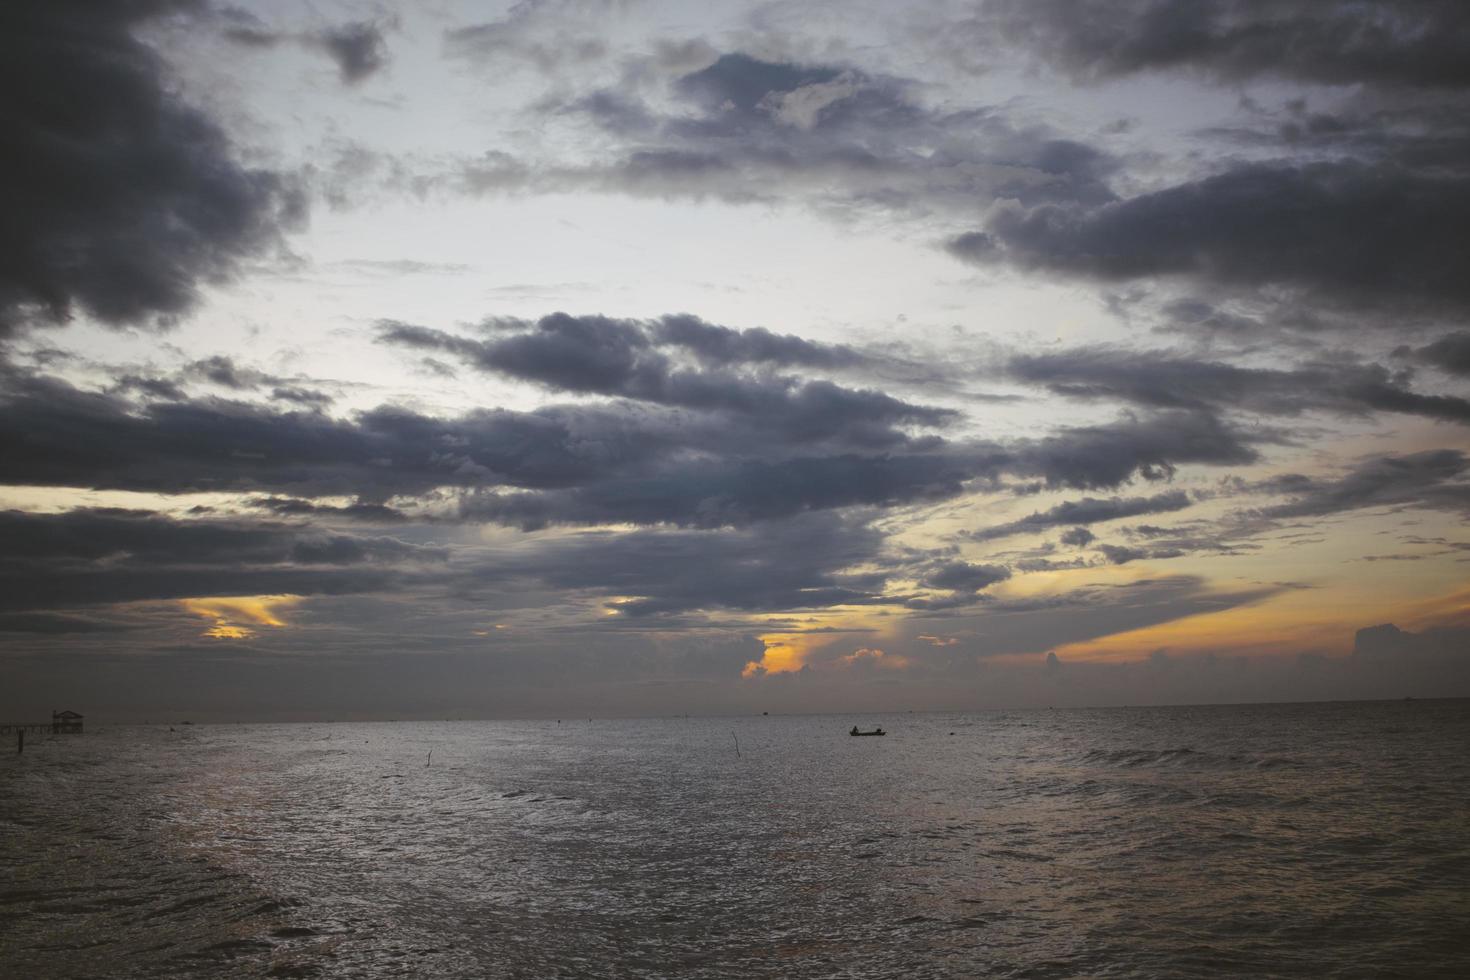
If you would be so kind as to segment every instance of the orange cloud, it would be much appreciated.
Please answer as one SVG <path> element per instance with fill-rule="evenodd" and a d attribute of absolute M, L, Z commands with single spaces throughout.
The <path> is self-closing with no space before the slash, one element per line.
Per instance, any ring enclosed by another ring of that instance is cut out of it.
<path fill-rule="evenodd" d="M 912 660 L 902 655 L 887 654 L 883 650 L 875 648 L 862 648 L 849 655 L 839 658 L 838 662 L 845 667 L 851 667 L 861 664 L 868 664 L 884 669 L 904 669 L 912 665 Z"/>
<path fill-rule="evenodd" d="M 291 608 L 303 601 L 303 597 L 294 595 L 266 595 L 231 597 L 200 597 L 179 600 L 180 606 L 188 612 L 212 621 L 213 625 L 201 635 L 211 638 L 233 640 L 249 639 L 257 634 L 252 625 L 280 628 L 289 625 L 276 614 L 279 610 Z"/>
<path fill-rule="evenodd" d="M 811 634 L 794 633 L 790 634 L 763 634 L 759 638 L 765 648 L 760 660 L 748 662 L 742 672 L 742 676 L 748 678 L 761 673 L 782 673 L 799 671 L 804 666 L 806 655 L 827 638 Z"/>

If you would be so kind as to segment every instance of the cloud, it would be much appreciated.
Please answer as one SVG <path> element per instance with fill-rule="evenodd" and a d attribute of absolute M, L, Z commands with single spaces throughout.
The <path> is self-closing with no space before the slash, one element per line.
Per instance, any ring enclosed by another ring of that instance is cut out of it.
<path fill-rule="evenodd" d="M 0 387 L 0 449 L 8 460 L 0 479 L 13 485 L 74 486 L 178 493 L 196 491 L 282 491 L 298 496 L 349 495 L 372 502 L 398 494 L 418 494 L 437 488 L 503 484 L 526 487 L 563 486 L 591 480 L 658 459 L 698 442 L 717 442 L 718 432 L 666 413 L 621 406 L 554 406 L 531 412 L 488 410 L 442 420 L 386 405 L 349 419 L 212 398 L 138 406 L 117 396 L 85 391 L 53 378 L 12 373 Z"/>
<path fill-rule="evenodd" d="M 45 319 L 62 320 L 79 311 L 111 325 L 143 323 L 184 313 L 196 304 L 201 286 L 230 280 L 242 261 L 278 246 L 282 231 L 300 219 L 303 201 L 291 180 L 279 173 L 240 165 L 224 132 L 203 112 L 180 101 L 158 55 L 135 38 L 132 31 L 150 18 L 194 10 L 186 0 L 97 5 L 60 0 L 14 5 L 0 43 L 0 70 L 6 102 L 7 148 L 0 156 L 0 178 L 13 200 L 0 233 L 0 332 Z"/>
<path fill-rule="evenodd" d="M 966 535 L 976 540 L 991 540 L 1021 533 L 1039 532 L 1063 525 L 1085 525 L 1146 514 L 1178 511 L 1191 506 L 1191 500 L 1183 491 L 1169 491 L 1148 497 L 1115 497 L 1107 499 L 1088 497 L 1073 501 L 1066 501 L 1044 512 L 1035 512 L 1019 520 L 971 532 Z M 1093 538 L 1089 532 L 1078 528 L 1063 537 L 1063 543 L 1086 544 Z M 1075 534 L 1075 530 L 1082 530 L 1082 535 Z"/>
<path fill-rule="evenodd" d="M 731 459 L 682 461 L 647 473 L 605 479 L 572 488 L 546 490 L 535 494 L 484 492 L 464 496 L 459 512 L 464 519 L 496 521 L 532 530 L 556 524 L 662 523 L 711 528 L 782 519 L 810 511 L 861 506 L 893 506 L 941 500 L 961 494 L 967 481 L 983 472 L 983 463 L 959 453 L 799 456 L 772 461 Z"/>
<path fill-rule="evenodd" d="M 302 525 L 268 522 L 173 519 L 148 512 L 111 509 L 81 509 L 55 514 L 0 511 L 0 531 L 7 544 L 0 568 L 3 608 L 25 610 L 179 597 L 277 593 L 321 594 L 383 590 L 425 568 L 437 566 L 449 556 L 445 548 L 416 544 L 391 537 L 354 535 Z"/>
<path fill-rule="evenodd" d="M 1031 203 L 1052 200 L 1099 202 L 1113 198 L 1104 181 L 1116 165 L 1104 153 L 1037 124 L 1015 125 L 999 107 L 940 112 L 923 106 L 913 97 L 920 87 L 903 79 L 872 75 L 850 66 L 763 60 L 737 50 L 703 58 L 697 68 L 660 50 L 632 62 L 619 84 L 570 97 L 553 107 L 558 120 L 590 124 L 599 146 L 599 159 L 533 164 L 496 149 L 461 167 L 459 187 L 473 193 L 586 190 L 665 198 L 716 198 L 735 203 L 795 200 L 849 212 L 863 208 L 923 214 L 962 209 L 975 212 L 999 196 Z"/>
<path fill-rule="evenodd" d="M 1409 356 L 1420 362 L 1434 367 L 1446 373 L 1462 377 L 1470 377 L 1470 331 L 1461 330 L 1447 334 L 1433 342 L 1415 349 L 1402 348 L 1394 353 L 1403 356 Z"/>
<path fill-rule="evenodd" d="M 972 605 L 981 598 L 979 593 L 995 584 L 1010 579 L 1012 573 L 1009 567 L 993 564 L 978 564 L 962 561 L 949 561 L 930 566 L 924 573 L 919 585 L 927 589 L 947 592 L 949 595 L 930 595 L 909 598 L 904 604 L 909 608 L 919 610 L 942 610 Z"/>
<path fill-rule="evenodd" d="M 961 637 L 959 646 L 942 651 L 946 655 L 981 659 L 1020 653 L 1037 653 L 1067 645 L 1266 601 L 1285 590 L 1281 586 L 1262 586 L 1231 590 L 1216 590 L 1199 576 L 1173 575 L 1144 578 L 1122 583 L 1088 584 L 1059 593 L 998 597 L 957 614 L 945 611 L 945 632 Z M 932 624 L 921 619 L 908 628 L 927 631 Z"/>
<path fill-rule="evenodd" d="M 275 31 L 249 11 L 231 7 L 218 12 L 225 25 L 221 35 L 227 40 L 247 48 L 273 48 L 285 43 L 292 43 L 324 53 L 333 61 L 344 84 L 355 85 L 384 69 L 390 60 L 384 28 L 397 22 L 362 21 L 345 23 L 308 31 Z"/>
<path fill-rule="evenodd" d="M 961 235 L 948 244 L 952 255 L 978 265 L 1008 264 L 1032 272 L 1048 272 L 1114 282 L 1159 277 L 1201 281 L 1237 287 L 1276 286 L 1304 290 L 1330 305 L 1365 301 L 1401 310 L 1470 307 L 1470 284 L 1460 272 L 1470 261 L 1470 177 L 1459 174 L 1414 173 L 1397 167 L 1340 162 L 1298 165 L 1278 163 L 1244 164 L 1216 175 L 1097 206 L 1062 202 L 998 208 L 983 231 Z"/>
<path fill-rule="evenodd" d="M 1456 396 L 1421 394 L 1408 389 L 1406 373 L 1392 373 L 1380 365 L 1335 361 L 1303 364 L 1291 369 L 1248 368 L 1167 351 L 1153 351 L 1108 347 L 1089 347 L 1013 357 L 1006 366 L 1007 374 L 1026 383 L 1043 384 L 1055 395 L 1086 400 L 1110 399 L 1154 408 L 1233 409 L 1265 414 L 1296 415 L 1311 409 L 1356 417 L 1374 412 L 1395 412 L 1470 425 L 1470 401 Z M 1430 357 L 1440 356 L 1445 352 L 1438 349 Z"/>
<path fill-rule="evenodd" d="M 1086 546 L 1096 539 L 1095 535 L 1085 527 L 1074 527 L 1063 533 L 1060 539 L 1062 544 L 1080 548 Z"/>
<path fill-rule="evenodd" d="M 1367 663 L 1403 668 L 1411 665 L 1415 662 L 1447 660 L 1460 662 L 1463 668 L 1470 637 L 1470 628 L 1447 626 L 1434 627 L 1418 633 L 1404 630 L 1391 623 L 1359 629 L 1354 636 L 1353 657 Z"/>
<path fill-rule="evenodd" d="M 357 521 L 380 523 L 400 523 L 408 520 L 410 516 L 403 511 L 387 505 L 359 500 L 347 505 L 338 505 L 319 503 L 299 498 L 281 497 L 257 497 L 249 501 L 251 506 L 269 511 L 283 517 L 301 517 L 310 515 L 332 518 L 342 518 Z"/>
<path fill-rule="evenodd" d="M 862 520 L 825 512 L 731 530 L 640 530 L 628 532 L 587 532 L 544 540 L 533 551 L 497 555 L 483 567 L 489 580 L 528 577 L 554 588 L 621 597 L 610 607 L 626 617 L 664 616 L 698 610 L 772 611 L 870 604 L 881 598 L 885 574 L 850 570 L 875 559 L 883 536 Z"/>
<path fill-rule="evenodd" d="M 1180 410 L 1136 416 L 1126 413 L 1111 424 L 1058 428 L 1052 435 L 1012 446 L 1005 467 L 1017 475 L 1042 477 L 1048 487 L 1068 487 L 1087 490 L 1117 487 L 1137 475 L 1149 480 L 1170 478 L 1180 464 L 1241 465 L 1254 462 L 1259 456 L 1249 443 L 1266 436 L 1245 434 L 1210 413 Z"/>
<path fill-rule="evenodd" d="M 1148 559 L 1159 560 L 1180 557 L 1185 554 L 1184 550 L 1172 548 L 1162 548 L 1140 549 L 1131 547 L 1106 544 L 1101 544 L 1097 548 L 1111 564 L 1120 565 L 1139 560 Z"/>
<path fill-rule="evenodd" d="M 953 410 L 914 405 L 875 390 L 846 388 L 824 379 L 806 379 L 760 370 L 768 366 L 847 366 L 866 360 L 850 348 L 818 344 L 761 330 L 739 331 L 708 324 L 687 314 L 642 321 L 554 313 L 533 323 L 514 321 L 493 324 L 491 339 L 478 340 L 393 321 L 382 323 L 379 338 L 387 344 L 452 353 L 482 370 L 568 392 L 605 395 L 704 412 L 727 413 L 788 443 L 836 440 L 871 448 L 899 445 L 909 440 L 895 425 L 942 426 L 958 418 Z M 751 364 L 756 370 L 735 370 Z"/>
<path fill-rule="evenodd" d="M 325 29 L 317 37 L 320 45 L 336 63 L 342 80 L 349 84 L 355 84 L 382 70 L 388 59 L 386 42 L 381 26 L 373 22 L 358 22 Z"/>
<path fill-rule="evenodd" d="M 1289 495 L 1293 498 L 1290 502 L 1264 508 L 1259 513 L 1270 518 L 1288 518 L 1318 516 L 1371 507 L 1420 507 L 1470 513 L 1470 485 L 1463 478 L 1470 464 L 1465 455 L 1457 450 L 1442 449 L 1408 454 L 1373 457 L 1362 460 L 1337 479 L 1321 479 L 1291 474 L 1255 484 L 1252 489 Z"/>
<path fill-rule="evenodd" d="M 27 633 L 43 635 L 82 634 L 112 634 L 136 629 L 137 625 L 68 614 L 42 612 L 0 613 L 0 633 Z"/>
<path fill-rule="evenodd" d="M 1185 412 L 1122 417 L 1105 425 L 1060 428 L 1047 437 L 1003 443 L 924 440 L 855 448 L 850 429 L 837 428 L 816 452 L 802 395 L 787 400 L 800 428 L 779 412 L 755 407 L 754 423 L 735 413 L 709 414 L 623 401 L 600 405 L 552 405 L 528 412 L 481 410 L 442 419 L 386 405 L 345 418 L 215 398 L 136 404 L 116 395 L 84 391 L 56 379 L 10 370 L 0 394 L 0 451 L 8 462 L 0 477 L 11 484 L 165 492 L 240 492 L 306 499 L 348 495 L 364 506 L 445 489 L 463 490 L 459 516 L 534 528 L 559 523 L 668 523 L 704 527 L 781 518 L 812 510 L 865 506 L 896 506 L 947 499 L 1008 473 L 1077 489 L 1113 488 L 1135 476 L 1163 480 L 1183 464 L 1227 465 L 1256 459 L 1249 438 L 1210 416 Z"/>
<path fill-rule="evenodd" d="M 932 588 L 975 593 L 991 585 L 1009 579 L 1011 575 L 1010 570 L 1004 566 L 976 564 L 965 562 L 947 562 L 933 569 L 923 580 L 922 585 Z"/>
<path fill-rule="evenodd" d="M 1267 76 L 1330 84 L 1370 83 L 1375 85 L 1457 89 L 1470 88 L 1470 26 L 1463 6 L 1453 0 L 1429 0 L 1408 4 L 1376 0 L 1355 3 L 1294 0 L 1260 3 L 1253 0 L 1214 0 L 1204 3 L 1187 0 L 1084 0 L 991 0 L 972 27 L 994 33 L 993 43 L 1024 46 L 1048 63 L 1088 79 L 1147 71 L 1178 70 L 1204 73 L 1231 81 Z"/>
<path fill-rule="evenodd" d="M 590 15 L 596 7 L 572 1 L 513 5 L 502 19 L 448 29 L 444 35 L 446 54 L 500 71 L 518 62 L 529 65 L 542 72 L 553 73 L 565 68 L 575 68 L 597 63 L 609 55 L 608 39 Z"/>

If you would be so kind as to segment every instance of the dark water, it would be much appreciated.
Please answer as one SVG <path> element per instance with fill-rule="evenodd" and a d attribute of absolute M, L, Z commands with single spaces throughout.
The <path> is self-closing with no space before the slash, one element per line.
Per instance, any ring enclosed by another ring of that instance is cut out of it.
<path fill-rule="evenodd" d="M 67 738 L 32 738 L 24 755 L 0 760 L 0 976 L 17 978 L 250 976 L 663 977 L 1470 976 L 1470 701 L 840 717 L 602 721 L 118 728 Z M 843 733 L 853 722 L 884 724 L 888 738 L 851 739 Z"/>

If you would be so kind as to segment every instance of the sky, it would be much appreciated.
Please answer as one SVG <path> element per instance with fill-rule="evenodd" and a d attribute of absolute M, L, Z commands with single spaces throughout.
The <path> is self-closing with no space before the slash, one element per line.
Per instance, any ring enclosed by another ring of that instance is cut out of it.
<path fill-rule="evenodd" d="M 912 710 L 1470 695 L 1470 10 L 1457 0 L 1337 3 L 1300 0 L 1024 0 L 714 3 L 613 0 L 219 3 L 202 0 L 17 0 L 0 13 L 0 175 L 9 191 L 0 268 L 0 716 L 20 721 L 66 707 L 108 720 L 468 717 Z"/>

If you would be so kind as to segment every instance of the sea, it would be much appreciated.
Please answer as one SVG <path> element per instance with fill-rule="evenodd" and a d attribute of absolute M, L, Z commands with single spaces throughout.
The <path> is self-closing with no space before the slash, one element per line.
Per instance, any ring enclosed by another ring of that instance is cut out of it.
<path fill-rule="evenodd" d="M 77 736 L 29 736 L 23 753 L 0 755 L 0 977 L 30 980 L 127 977 L 521 978 L 1470 977 L 1470 700 L 809 716 L 99 727 Z M 885 737 L 850 738 L 853 724 L 886 729 Z"/>

